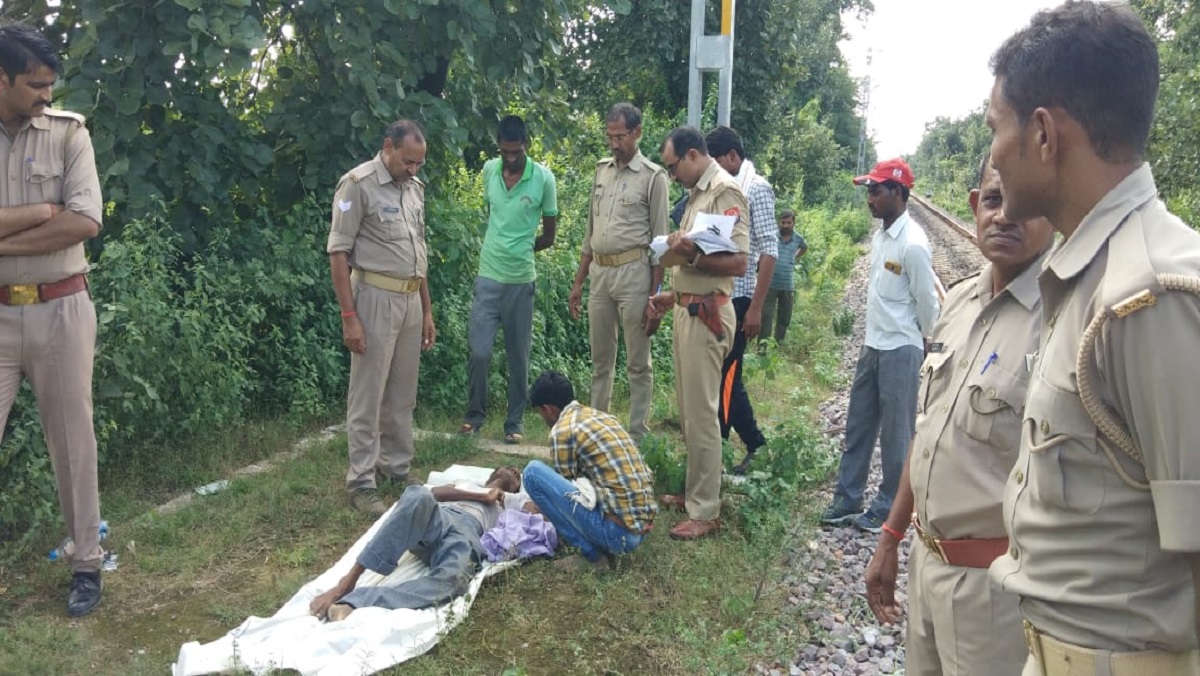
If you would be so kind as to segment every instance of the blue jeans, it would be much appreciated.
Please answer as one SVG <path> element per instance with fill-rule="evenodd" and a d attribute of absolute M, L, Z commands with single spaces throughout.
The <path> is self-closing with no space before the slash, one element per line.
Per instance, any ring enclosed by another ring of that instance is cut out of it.
<path fill-rule="evenodd" d="M 861 507 L 876 439 L 880 445 L 883 480 L 868 512 L 882 520 L 887 518 L 900 480 L 914 432 L 920 369 L 924 351 L 914 346 L 905 346 L 892 350 L 878 350 L 864 346 L 859 358 L 851 391 L 847 418 L 846 449 L 840 460 L 834 503 L 855 510 Z"/>
<path fill-rule="evenodd" d="M 409 486 L 401 497 L 398 504 L 358 557 L 357 562 L 364 567 L 385 576 L 395 570 L 397 562 L 405 552 L 411 550 L 432 568 L 428 575 L 405 581 L 394 587 L 359 587 L 338 601 L 356 608 L 369 607 L 418 609 L 443 604 L 465 593 L 474 574 L 484 557 L 480 540 L 484 529 L 478 520 L 453 508 L 454 503 L 438 504 L 429 489 L 422 486 Z"/>
<path fill-rule="evenodd" d="M 622 554 L 631 552 L 642 542 L 643 535 L 632 532 L 606 518 L 600 503 L 590 511 L 568 496 L 579 493 L 576 486 L 539 460 L 532 460 L 523 471 L 523 485 L 526 492 L 565 541 L 578 548 L 587 561 L 595 562 L 607 554 Z"/>

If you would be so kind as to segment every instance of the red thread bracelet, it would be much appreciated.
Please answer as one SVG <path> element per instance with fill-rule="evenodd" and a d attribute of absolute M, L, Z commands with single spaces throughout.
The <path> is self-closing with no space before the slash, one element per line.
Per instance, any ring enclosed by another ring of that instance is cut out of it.
<path fill-rule="evenodd" d="M 904 540 L 905 534 L 890 526 L 886 523 L 881 524 L 881 529 L 891 535 L 898 540 Z"/>
<path fill-rule="evenodd" d="M 356 311 L 345 311 L 341 312 L 341 318 L 345 319 L 346 318 L 357 317 Z"/>

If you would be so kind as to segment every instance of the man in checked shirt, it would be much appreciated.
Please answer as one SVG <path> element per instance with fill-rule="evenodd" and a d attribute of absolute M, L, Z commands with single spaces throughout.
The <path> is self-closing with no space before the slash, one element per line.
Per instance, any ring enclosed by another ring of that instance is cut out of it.
<path fill-rule="evenodd" d="M 551 428 L 553 468 L 537 460 L 531 461 L 523 471 L 523 484 L 529 497 L 568 543 L 579 548 L 581 554 L 556 561 L 556 567 L 568 570 L 608 570 L 612 556 L 631 552 L 638 547 L 650 529 L 658 509 L 653 493 L 652 476 L 633 441 L 614 416 L 583 405 L 576 401 L 571 383 L 562 373 L 551 371 L 539 375 L 530 392 L 530 404 Z M 589 508 L 585 491 L 571 480 L 586 479 L 595 491 L 594 502 Z"/>
<path fill-rule="evenodd" d="M 749 397 L 742 381 L 742 363 L 747 342 L 757 337 L 762 326 L 762 311 L 778 255 L 778 231 L 776 224 L 774 192 L 769 182 L 756 172 L 753 162 L 747 159 L 740 134 L 728 127 L 719 126 L 708 133 L 705 140 L 711 157 L 738 182 L 750 206 L 750 250 L 746 272 L 734 280 L 732 303 L 736 314 L 737 324 L 731 349 L 723 364 L 718 415 L 723 439 L 728 439 L 731 428 L 736 430 L 746 447 L 746 457 L 734 470 L 735 475 L 744 473 L 758 449 L 767 443 L 757 423 Z"/>

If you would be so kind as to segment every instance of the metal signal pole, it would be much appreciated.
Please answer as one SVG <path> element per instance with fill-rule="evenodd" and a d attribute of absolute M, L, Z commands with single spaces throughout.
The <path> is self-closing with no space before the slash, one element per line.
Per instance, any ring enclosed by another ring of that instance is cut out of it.
<path fill-rule="evenodd" d="M 699 128 L 701 120 L 703 89 L 703 73 L 718 72 L 718 124 L 729 126 L 732 94 L 733 40 L 735 0 L 722 0 L 721 35 L 709 36 L 704 34 L 706 0 L 692 0 L 691 35 L 691 46 L 689 60 L 688 125 Z"/>

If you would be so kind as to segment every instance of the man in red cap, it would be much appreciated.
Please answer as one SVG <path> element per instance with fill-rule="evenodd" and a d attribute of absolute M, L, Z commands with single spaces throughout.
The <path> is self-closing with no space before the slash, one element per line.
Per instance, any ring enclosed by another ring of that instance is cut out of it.
<path fill-rule="evenodd" d="M 908 217 L 906 206 L 914 179 L 907 162 L 898 158 L 879 162 L 868 174 L 854 179 L 855 184 L 868 186 L 868 206 L 872 216 L 882 220 L 882 226 L 872 237 L 865 338 L 851 390 L 846 431 L 846 449 L 840 461 L 835 497 L 820 519 L 824 525 L 853 525 L 864 531 L 878 534 L 890 511 L 914 433 L 920 365 L 940 307 L 928 239 L 919 225 Z M 863 513 L 863 498 L 876 439 L 880 442 L 883 480 L 869 509 Z"/>

